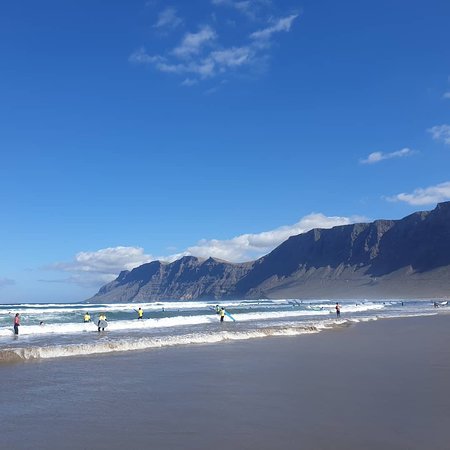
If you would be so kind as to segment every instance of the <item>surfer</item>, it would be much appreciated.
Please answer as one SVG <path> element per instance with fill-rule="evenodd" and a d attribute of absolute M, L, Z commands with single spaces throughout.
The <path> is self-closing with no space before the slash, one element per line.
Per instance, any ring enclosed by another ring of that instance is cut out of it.
<path fill-rule="evenodd" d="M 107 322 L 106 316 L 103 312 L 102 314 L 100 314 L 98 322 L 98 332 L 100 332 L 100 328 L 103 332 L 105 329 L 105 322 Z"/>
<path fill-rule="evenodd" d="M 16 313 L 14 319 L 14 334 L 17 335 L 19 334 L 20 318 L 20 314 L 18 313 Z"/>
<path fill-rule="evenodd" d="M 340 317 L 340 311 L 341 307 L 337 301 L 336 303 L 336 307 L 335 305 L 336 313 L 337 317 Z"/>
<path fill-rule="evenodd" d="M 215 306 L 216 314 L 220 314 L 220 310 L 221 310 L 219 305 L 217 305 Z"/>
<path fill-rule="evenodd" d="M 84 316 L 84 323 L 87 323 L 91 321 L 91 317 L 89 313 L 87 311 Z"/>
<path fill-rule="evenodd" d="M 223 322 L 224 321 L 225 313 L 225 309 L 222 307 L 220 310 L 220 322 Z"/>
<path fill-rule="evenodd" d="M 144 311 L 140 308 L 142 307 L 139 307 L 137 312 L 138 314 L 138 319 L 143 319 L 143 317 Z"/>

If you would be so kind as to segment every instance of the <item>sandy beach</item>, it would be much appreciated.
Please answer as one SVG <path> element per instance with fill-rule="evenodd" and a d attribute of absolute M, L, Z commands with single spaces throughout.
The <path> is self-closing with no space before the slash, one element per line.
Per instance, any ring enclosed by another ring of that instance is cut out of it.
<path fill-rule="evenodd" d="M 0 447 L 19 449 L 132 449 L 308 449 L 448 449 L 450 440 L 450 315 L 382 320 L 317 334 L 160 349 L 155 350 L 0 365 L 1 382 L 0 401 Z"/>

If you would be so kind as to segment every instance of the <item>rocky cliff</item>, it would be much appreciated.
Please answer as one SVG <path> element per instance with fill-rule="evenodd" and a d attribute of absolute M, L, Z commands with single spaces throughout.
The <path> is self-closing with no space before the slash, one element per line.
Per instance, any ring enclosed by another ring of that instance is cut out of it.
<path fill-rule="evenodd" d="M 400 220 L 378 220 L 374 222 L 340 226 L 329 229 L 317 229 L 291 237 L 267 255 L 255 261 L 235 264 L 211 258 L 205 259 L 186 257 L 169 264 L 156 261 L 141 266 L 131 271 L 123 271 L 117 279 L 101 288 L 88 302 L 148 301 L 166 299 L 280 298 L 404 298 L 441 297 L 450 295 L 450 202 L 441 203 L 432 211 L 414 213 Z"/>

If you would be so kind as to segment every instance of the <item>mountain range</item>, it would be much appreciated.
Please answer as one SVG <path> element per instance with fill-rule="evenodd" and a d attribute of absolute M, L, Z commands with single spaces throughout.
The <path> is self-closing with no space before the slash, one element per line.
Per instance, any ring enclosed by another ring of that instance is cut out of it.
<path fill-rule="evenodd" d="M 379 220 L 369 223 L 359 223 L 334 227 L 330 229 L 313 229 L 308 232 L 290 237 L 271 252 L 257 260 L 241 263 L 232 263 L 210 257 L 206 259 L 190 256 L 186 256 L 172 263 L 154 261 L 140 266 L 130 271 L 122 271 L 116 279 L 102 287 L 96 295 L 85 301 L 90 303 L 137 302 L 165 300 L 207 300 L 272 298 L 316 299 L 320 298 L 337 299 L 442 298 L 450 295 L 450 202 L 438 203 L 434 210 L 416 212 L 400 220 Z"/>

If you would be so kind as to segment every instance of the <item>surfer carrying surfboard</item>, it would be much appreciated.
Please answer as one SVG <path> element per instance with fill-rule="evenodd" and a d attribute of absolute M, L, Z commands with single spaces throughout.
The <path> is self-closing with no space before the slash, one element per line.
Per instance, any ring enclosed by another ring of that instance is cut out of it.
<path fill-rule="evenodd" d="M 100 314 L 97 325 L 98 325 L 98 332 L 100 332 L 100 330 L 104 331 L 106 326 L 107 326 L 107 321 L 106 316 L 103 312 L 102 314 Z"/>

